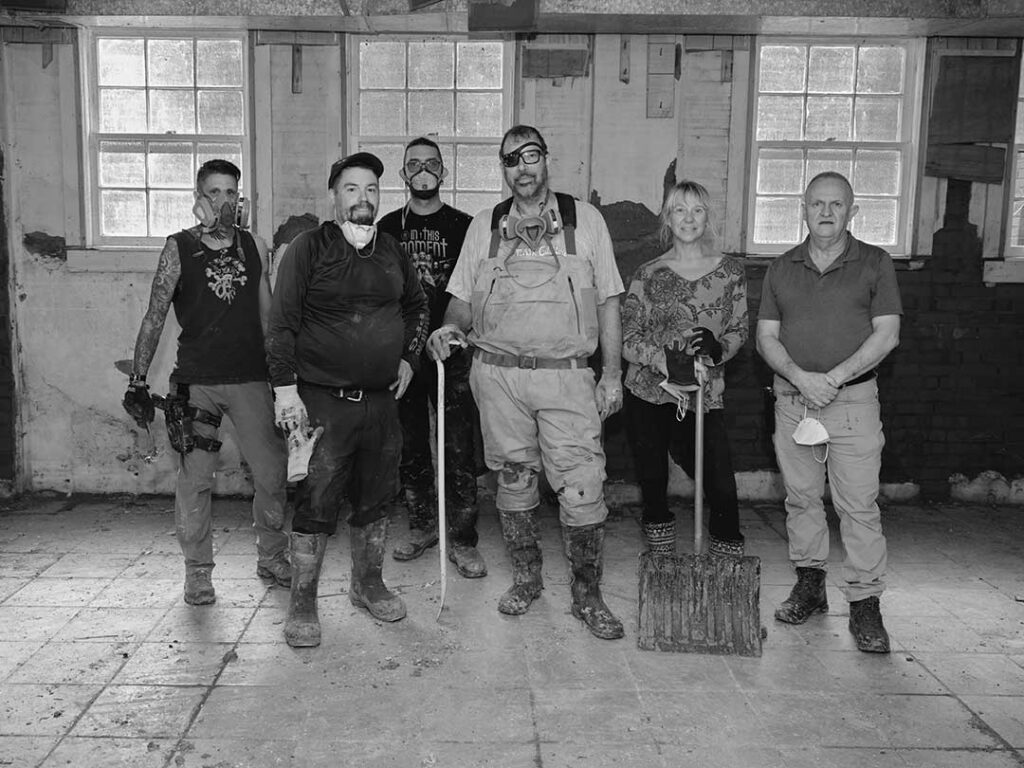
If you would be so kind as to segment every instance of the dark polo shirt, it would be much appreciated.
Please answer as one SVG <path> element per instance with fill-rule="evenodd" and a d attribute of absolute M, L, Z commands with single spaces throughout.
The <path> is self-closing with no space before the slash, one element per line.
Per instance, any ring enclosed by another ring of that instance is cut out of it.
<path fill-rule="evenodd" d="M 890 256 L 883 250 L 849 236 L 846 251 L 822 273 L 818 271 L 809 255 L 809 239 L 777 258 L 765 272 L 758 320 L 780 321 L 780 341 L 797 366 L 807 371 L 825 373 L 852 355 L 873 332 L 872 318 L 886 315 L 902 315 L 902 307 L 894 267 Z"/>

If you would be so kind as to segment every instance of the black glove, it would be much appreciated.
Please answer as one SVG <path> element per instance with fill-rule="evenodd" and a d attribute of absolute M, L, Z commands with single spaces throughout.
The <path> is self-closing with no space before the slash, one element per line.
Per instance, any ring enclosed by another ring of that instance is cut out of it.
<path fill-rule="evenodd" d="M 723 347 L 709 328 L 698 326 L 692 329 L 693 335 L 690 340 L 690 347 L 697 355 L 709 357 L 715 365 L 720 363 L 723 355 Z"/>
<path fill-rule="evenodd" d="M 685 351 L 685 347 L 677 342 L 671 346 L 664 346 L 667 372 L 669 382 L 681 386 L 691 386 L 696 384 L 694 365 L 694 357 Z"/>
<path fill-rule="evenodd" d="M 155 418 L 155 407 L 147 385 L 142 381 L 130 383 L 123 399 L 122 404 L 127 413 L 133 418 L 140 427 L 146 428 Z"/>

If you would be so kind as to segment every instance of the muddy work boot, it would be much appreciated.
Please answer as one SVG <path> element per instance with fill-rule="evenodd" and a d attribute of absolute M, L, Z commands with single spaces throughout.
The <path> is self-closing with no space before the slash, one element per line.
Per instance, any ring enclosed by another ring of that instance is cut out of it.
<path fill-rule="evenodd" d="M 613 615 L 604 602 L 599 587 L 603 571 L 604 523 L 575 527 L 562 525 L 565 552 L 571 566 L 570 586 L 572 597 L 572 615 L 584 622 L 592 634 L 601 639 L 617 639 L 625 636 L 622 622 Z"/>
<path fill-rule="evenodd" d="M 676 520 L 666 522 L 656 523 L 642 523 L 644 536 L 650 552 L 657 555 L 671 555 L 675 553 L 676 530 Z"/>
<path fill-rule="evenodd" d="M 407 542 L 394 547 L 392 555 L 395 560 L 402 561 L 414 560 L 419 557 L 429 548 L 438 545 L 437 514 L 429 494 L 423 493 L 407 486 L 404 490 L 406 505 L 408 510 L 410 534 Z"/>
<path fill-rule="evenodd" d="M 872 653 L 890 653 L 890 647 L 889 636 L 883 624 L 878 596 L 873 596 L 862 600 L 849 602 L 850 611 L 849 628 L 860 651 Z"/>
<path fill-rule="evenodd" d="M 448 549 L 448 560 L 456 565 L 459 574 L 465 578 L 480 578 L 487 575 L 487 570 L 485 562 L 476 547 L 455 541 L 450 541 Z"/>
<path fill-rule="evenodd" d="M 290 587 L 291 581 L 292 567 L 285 552 L 282 552 L 271 559 L 258 564 L 257 569 L 257 576 L 263 579 L 271 580 L 279 586 L 286 587 Z"/>
<path fill-rule="evenodd" d="M 827 595 L 825 582 L 826 572 L 822 568 L 798 567 L 796 569 L 798 579 L 789 596 L 774 613 L 776 620 L 792 624 L 802 624 L 813 614 L 817 612 L 827 613 L 828 609 Z"/>
<path fill-rule="evenodd" d="M 290 599 L 284 632 L 288 645 L 294 647 L 315 647 L 321 643 L 321 630 L 318 616 L 317 603 L 318 582 L 328 534 L 322 533 L 312 534 L 292 533 L 290 537 L 291 583 Z"/>
<path fill-rule="evenodd" d="M 531 603 L 538 598 L 543 589 L 542 568 L 542 556 L 538 545 L 539 535 L 535 509 L 520 511 L 499 510 L 503 536 L 512 561 L 513 585 L 499 598 L 498 611 L 507 615 L 521 615 L 526 613 Z"/>
<path fill-rule="evenodd" d="M 187 567 L 184 588 L 184 601 L 191 605 L 204 605 L 213 604 L 216 600 L 214 588 L 212 584 L 212 566 L 206 567 Z"/>
<path fill-rule="evenodd" d="M 382 518 L 363 527 L 350 526 L 352 557 L 352 568 L 349 595 L 352 604 L 366 609 L 373 617 L 381 621 L 392 622 L 400 620 L 406 616 L 406 607 L 401 598 L 387 588 L 382 579 L 382 567 L 388 523 L 388 518 Z"/>

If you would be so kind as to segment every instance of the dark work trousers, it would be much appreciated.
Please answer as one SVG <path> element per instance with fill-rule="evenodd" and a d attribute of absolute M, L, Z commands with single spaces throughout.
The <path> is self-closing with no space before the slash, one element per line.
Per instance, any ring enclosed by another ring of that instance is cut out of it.
<path fill-rule="evenodd" d="M 340 398 L 327 389 L 299 382 L 298 392 L 306 407 L 311 427 L 324 426 L 324 431 L 316 445 L 309 463 L 307 478 L 298 483 L 294 503 L 295 509 L 292 530 L 301 533 L 335 533 L 343 500 L 348 499 L 353 507 L 349 524 L 360 528 L 387 516 L 389 503 L 398 491 L 398 465 L 402 448 L 402 440 L 397 403 L 391 390 L 365 392 L 359 400 Z"/>
<path fill-rule="evenodd" d="M 478 513 L 474 445 L 474 436 L 477 413 L 469 384 L 471 349 L 456 351 L 445 364 L 445 465 L 446 517 L 451 541 L 474 547 L 478 541 L 476 526 Z M 437 525 L 436 507 L 435 472 L 431 449 L 430 406 L 437 407 L 437 379 L 436 362 L 423 355 L 420 368 L 399 404 L 399 411 L 403 436 L 401 479 L 410 516 L 410 529 L 429 530 Z"/>
<path fill-rule="evenodd" d="M 624 414 L 635 470 L 641 489 L 643 501 L 642 523 L 664 523 L 674 519 L 667 502 L 668 462 L 669 455 L 692 479 L 695 469 L 695 438 L 696 416 L 688 410 L 683 421 L 678 421 L 676 404 L 652 404 L 635 396 L 627 390 L 624 397 Z M 724 412 L 720 409 L 712 409 L 704 415 L 704 490 L 710 509 L 708 527 L 711 536 L 724 541 L 743 541 L 739 526 L 737 490 L 725 425 Z"/>

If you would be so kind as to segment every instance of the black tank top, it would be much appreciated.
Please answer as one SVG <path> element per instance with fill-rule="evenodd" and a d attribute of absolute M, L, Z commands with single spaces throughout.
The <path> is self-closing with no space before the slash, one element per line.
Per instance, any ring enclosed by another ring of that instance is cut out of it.
<path fill-rule="evenodd" d="M 176 316 L 182 330 L 178 338 L 177 365 L 169 380 L 174 383 L 225 384 L 267 380 L 267 372 L 259 305 L 259 295 L 262 267 L 257 248 L 250 234 L 236 228 L 234 244 L 224 249 L 210 249 L 186 229 L 171 236 L 177 244 L 181 268 L 180 278 L 173 299 Z"/>

